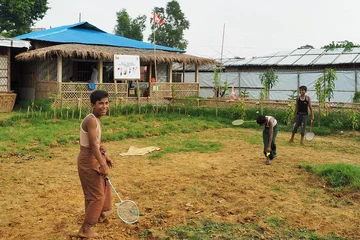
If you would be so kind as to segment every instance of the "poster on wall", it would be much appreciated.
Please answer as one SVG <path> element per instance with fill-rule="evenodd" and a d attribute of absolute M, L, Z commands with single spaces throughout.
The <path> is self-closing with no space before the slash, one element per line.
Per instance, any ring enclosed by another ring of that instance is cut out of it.
<path fill-rule="evenodd" d="M 140 57 L 136 55 L 116 55 L 115 53 L 114 58 L 114 78 L 117 80 L 125 80 L 134 79 L 132 80 L 140 79 Z"/>

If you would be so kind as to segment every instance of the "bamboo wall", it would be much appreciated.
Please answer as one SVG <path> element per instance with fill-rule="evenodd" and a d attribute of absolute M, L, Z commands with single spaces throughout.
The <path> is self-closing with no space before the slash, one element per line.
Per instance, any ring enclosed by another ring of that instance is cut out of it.
<path fill-rule="evenodd" d="M 96 84 L 96 89 L 100 90 L 104 90 L 108 92 L 110 101 L 115 105 L 122 104 L 137 104 L 144 105 L 148 104 L 159 105 L 167 105 L 175 97 L 179 97 L 183 98 L 190 97 L 195 97 L 199 95 L 199 83 L 150 83 L 149 92 L 149 96 L 147 97 L 138 96 L 130 97 L 128 93 L 128 83 L 103 83 L 101 84 Z M 86 108 L 90 107 L 89 97 L 93 90 L 90 90 L 87 83 L 65 82 L 67 83 L 47 82 L 36 82 L 36 96 L 47 98 L 54 98 L 54 107 L 59 108 Z"/>
<path fill-rule="evenodd" d="M 206 98 L 208 99 L 199 98 L 199 83 L 150 83 L 149 97 L 129 97 L 127 83 L 104 83 L 96 85 L 97 89 L 107 91 L 112 105 L 121 105 L 136 104 L 143 105 L 150 104 L 154 105 L 191 106 L 195 107 L 230 108 L 234 105 L 243 103 L 248 107 L 266 107 L 274 109 L 284 110 L 290 107 L 296 100 L 265 100 L 261 101 L 258 99 L 237 99 L 234 101 L 224 98 Z M 54 98 L 54 108 L 90 108 L 90 104 L 89 97 L 93 90 L 90 90 L 87 83 L 67 83 L 45 82 L 37 82 L 36 86 L 37 92 L 37 96 L 43 96 L 49 98 Z M 342 111 L 355 110 L 360 112 L 360 103 L 353 103 L 331 102 L 326 104 L 325 111 Z M 318 102 L 313 102 L 313 107 L 314 111 L 318 111 Z"/>

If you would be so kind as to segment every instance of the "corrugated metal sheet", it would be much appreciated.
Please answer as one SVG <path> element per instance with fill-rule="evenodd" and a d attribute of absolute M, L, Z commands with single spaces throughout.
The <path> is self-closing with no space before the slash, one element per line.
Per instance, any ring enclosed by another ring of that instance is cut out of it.
<path fill-rule="evenodd" d="M 21 48 L 28 48 L 28 50 L 31 46 L 30 42 L 26 41 L 13 39 L 7 38 L 0 36 L 0 46 L 3 47 Z"/>
<path fill-rule="evenodd" d="M 252 58 L 249 60 L 244 60 L 227 64 L 224 64 L 224 66 L 299 66 L 328 65 L 341 64 L 360 63 L 360 48 L 354 48 L 350 51 L 345 51 L 344 48 L 336 48 L 331 50 L 321 49 L 297 49 L 290 51 L 280 52 L 263 56 Z"/>
<path fill-rule="evenodd" d="M 135 40 L 111 34 L 107 33 L 100 29 L 94 26 L 87 22 L 82 22 L 75 24 L 69 25 L 48 29 L 46 30 L 33 32 L 15 37 L 15 39 L 24 40 L 30 40 L 45 41 L 59 43 L 74 43 L 94 45 L 100 45 L 122 47 L 134 48 L 143 49 L 155 49 L 153 44 Z M 186 51 L 175 48 L 172 48 L 164 46 L 156 45 L 156 49 L 161 50 L 167 51 L 184 53 Z"/>
<path fill-rule="evenodd" d="M 318 55 L 303 55 L 294 65 L 302 66 L 311 65 L 314 60 L 320 56 Z"/>
<path fill-rule="evenodd" d="M 298 60 L 301 58 L 301 55 L 295 55 L 293 56 L 288 56 L 286 57 L 277 64 L 279 65 L 292 65 Z"/>

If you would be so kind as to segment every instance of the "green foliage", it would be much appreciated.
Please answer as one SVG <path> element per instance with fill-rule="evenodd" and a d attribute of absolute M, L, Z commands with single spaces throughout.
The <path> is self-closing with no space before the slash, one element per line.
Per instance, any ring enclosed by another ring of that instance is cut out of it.
<path fill-rule="evenodd" d="M 232 104 L 231 108 L 231 112 L 233 112 L 235 114 L 232 119 L 244 119 L 246 117 L 246 113 L 247 109 L 246 105 L 244 101 L 239 102 L 241 103 L 236 103 Z"/>
<path fill-rule="evenodd" d="M 358 166 L 351 165 L 341 163 L 337 164 L 314 165 L 306 164 L 301 165 L 301 167 L 317 175 L 323 179 L 329 187 L 336 188 L 341 188 L 348 187 L 354 191 L 360 191 L 360 167 Z"/>
<path fill-rule="evenodd" d="M 335 87 L 335 82 L 337 79 L 336 71 L 333 69 L 326 68 L 325 71 L 324 77 L 320 77 L 315 84 L 316 93 L 320 102 L 325 103 L 325 102 L 327 98 L 329 102 L 332 97 L 333 97 L 333 90 Z"/>
<path fill-rule="evenodd" d="M 313 49 L 315 48 L 311 45 L 308 44 L 301 46 L 297 49 Z"/>
<path fill-rule="evenodd" d="M 176 85 L 172 85 L 171 87 L 172 97 L 175 98 L 178 96 L 178 87 L 177 89 Z"/>
<path fill-rule="evenodd" d="M 140 106 L 140 115 L 138 104 L 115 107 L 111 107 L 111 118 L 105 117 L 101 120 L 105 129 L 114 129 L 108 132 L 104 131 L 101 138 L 105 141 L 122 140 L 128 138 L 144 138 L 153 136 L 170 135 L 178 133 L 190 133 L 202 131 L 208 129 L 216 129 L 232 127 L 231 122 L 236 119 L 255 120 L 259 114 L 258 107 L 247 108 L 244 102 L 233 103 L 230 108 L 219 108 L 217 112 L 215 108 L 197 108 L 197 99 L 190 98 L 185 100 L 183 106 L 161 106 L 157 109 L 152 105 Z M 39 100 L 35 101 L 28 101 L 28 106 L 23 102 L 20 109 L 15 111 L 9 117 L 0 119 L 1 134 L 0 141 L 0 149 L 5 149 L 4 153 L 10 153 L 43 149 L 53 146 L 74 143 L 78 140 L 78 127 L 82 119 L 87 115 L 89 110 L 71 109 L 67 108 L 54 111 L 51 107 L 51 102 L 47 100 Z M 356 130 L 360 127 L 356 124 L 359 120 L 359 114 L 341 111 L 333 112 L 322 118 L 322 127 L 313 127 L 314 133 L 319 136 L 325 136 L 340 130 Z M 264 108 L 264 114 L 275 116 L 279 123 L 288 123 L 289 113 L 287 111 L 268 108 Z M 250 122 L 243 125 L 242 128 L 258 128 L 256 123 Z M 281 131 L 292 131 L 289 125 L 279 124 Z M 257 137 L 245 138 L 246 141 L 257 143 L 262 140 Z M 202 143 L 204 148 L 211 145 L 210 143 Z"/>
<path fill-rule="evenodd" d="M 115 34 L 121 36 L 141 41 L 143 41 L 143 32 L 146 28 L 145 21 L 146 23 L 146 15 L 139 15 L 136 19 L 132 19 L 127 12 L 126 9 L 122 9 L 121 11 L 116 13 L 117 17 L 117 24 L 114 29 Z"/>
<path fill-rule="evenodd" d="M 52 100 L 48 99 L 39 99 L 35 100 L 29 100 L 21 101 L 16 107 L 25 110 L 27 110 L 30 106 L 30 110 L 35 111 L 39 111 L 40 109 L 45 112 L 47 111 L 51 112 L 52 110 L 51 103 L 52 105 Z"/>
<path fill-rule="evenodd" d="M 262 239 L 296 239 L 339 240 L 343 240 L 347 239 L 333 233 L 323 236 L 316 234 L 314 230 L 304 229 L 306 228 L 294 229 L 291 228 L 278 217 L 272 217 L 265 221 L 267 225 L 272 228 L 272 231 L 266 231 L 266 236 L 264 233 L 264 227 L 254 223 L 238 223 L 234 224 L 215 222 L 211 220 L 196 221 L 190 220 L 184 225 L 176 226 L 166 230 L 166 238 L 161 236 L 162 239 L 190 239 L 194 240 L 207 239 Z M 153 233 L 146 232 L 141 235 L 156 239 L 161 237 Z"/>
<path fill-rule="evenodd" d="M 223 87 L 220 82 L 219 75 L 220 71 L 215 68 L 213 68 L 214 78 L 214 97 L 224 97 L 229 88 L 228 87 L 228 83 L 229 82 L 225 81 Z"/>
<path fill-rule="evenodd" d="M 242 99 L 247 98 L 249 97 L 249 93 L 246 88 L 243 88 L 241 91 L 241 98 L 244 98 Z"/>
<path fill-rule="evenodd" d="M 288 95 L 288 100 L 296 100 L 296 99 L 298 95 L 298 91 L 296 90 L 292 90 L 292 94 L 290 95 Z"/>
<path fill-rule="evenodd" d="M 265 70 L 265 72 L 259 76 L 260 79 L 262 84 L 263 84 L 265 94 L 265 98 L 268 99 L 269 97 L 269 90 L 272 89 L 279 80 L 278 81 L 278 77 L 274 69 L 270 68 L 270 69 Z"/>
<path fill-rule="evenodd" d="M 155 36 L 156 44 L 167 46 L 184 50 L 187 49 L 188 41 L 184 39 L 184 34 L 185 30 L 189 29 L 190 24 L 188 20 L 186 19 L 185 15 L 182 11 L 179 4 L 177 0 L 173 0 L 167 3 L 166 9 L 159 7 L 155 7 L 153 11 L 157 13 L 164 21 L 164 23 L 160 28 L 156 24 L 152 24 L 152 29 L 157 28 L 155 32 Z M 148 38 L 148 42 L 154 43 L 154 35 L 150 34 Z M 151 23 L 153 23 L 153 19 L 151 19 Z"/>
<path fill-rule="evenodd" d="M 329 50 L 334 50 L 336 48 L 344 48 L 344 51 L 347 52 L 351 51 L 353 47 L 360 47 L 360 45 L 358 44 L 354 44 L 353 42 L 346 40 L 344 41 L 338 42 L 335 44 L 333 40 L 330 44 L 328 44 L 323 46 L 322 48 Z"/>
<path fill-rule="evenodd" d="M 268 219 L 265 222 L 270 227 L 274 229 L 282 227 L 281 226 L 281 222 L 282 222 L 280 218 L 278 217 L 272 217 Z"/>
<path fill-rule="evenodd" d="M 320 77 L 315 83 L 315 87 L 317 98 L 319 102 L 319 118 L 318 123 L 320 127 L 321 117 L 326 116 L 327 112 L 325 112 L 321 110 L 326 108 L 325 107 L 326 99 L 330 100 L 333 96 L 333 90 L 335 87 L 335 82 L 337 79 L 336 70 L 326 68 L 325 71 L 324 77 Z"/>
<path fill-rule="evenodd" d="M 294 101 L 290 103 L 289 103 L 286 109 L 286 119 L 285 124 L 288 125 L 292 123 L 292 118 L 294 115 L 295 107 L 295 103 Z"/>
<path fill-rule="evenodd" d="M 356 91 L 354 94 L 353 99 L 353 103 L 360 103 L 360 91 Z"/>
<path fill-rule="evenodd" d="M 35 22 L 42 19 L 45 15 L 48 9 L 48 0 L 2 0 L 0 2 L 0 35 L 3 35 L 7 37 L 12 37 L 27 33 L 31 31 L 31 26 L 33 26 Z"/>
<path fill-rule="evenodd" d="M 349 115 L 351 122 L 352 126 L 352 130 L 355 130 L 359 128 L 359 122 L 358 117 L 359 119 L 357 112 L 353 110 L 350 110 L 349 113 L 350 113 Z"/>

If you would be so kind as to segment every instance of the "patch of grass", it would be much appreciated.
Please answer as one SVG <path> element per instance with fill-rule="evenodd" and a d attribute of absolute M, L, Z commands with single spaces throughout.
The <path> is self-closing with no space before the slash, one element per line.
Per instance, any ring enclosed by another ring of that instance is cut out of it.
<path fill-rule="evenodd" d="M 268 219 L 265 222 L 268 226 L 274 229 L 280 228 L 282 224 L 281 225 L 282 221 L 279 217 L 272 217 Z"/>
<path fill-rule="evenodd" d="M 220 223 L 214 222 L 210 220 L 206 220 L 202 222 L 194 222 L 194 221 L 187 225 L 183 226 L 174 227 L 166 231 L 166 233 L 170 238 L 175 239 L 217 239 L 221 236 L 221 239 L 234 239 L 233 230 L 234 225 L 225 223 Z"/>
<path fill-rule="evenodd" d="M 332 233 L 323 236 L 316 234 L 314 230 L 310 230 L 302 228 L 300 229 L 292 229 L 285 225 L 285 223 L 278 217 L 271 217 L 265 221 L 268 226 L 274 229 L 270 232 L 259 225 L 254 223 L 240 224 L 234 224 L 215 222 L 210 220 L 196 221 L 189 221 L 186 225 L 176 226 L 164 231 L 166 236 L 161 235 L 161 239 L 189 239 L 193 240 L 208 239 L 241 239 L 245 240 L 262 239 L 300 239 L 323 240 L 345 240 L 347 239 Z M 144 232 L 141 237 L 145 238 L 150 236 L 155 239 L 158 239 L 155 233 Z"/>
<path fill-rule="evenodd" d="M 322 178 L 323 182 L 324 180 L 328 186 L 340 190 L 346 187 L 350 189 L 355 191 L 360 190 L 360 167 L 352 165 L 340 163 L 338 164 L 331 164 L 319 165 L 303 164 L 300 166 L 308 171 L 313 173 Z"/>
<path fill-rule="evenodd" d="M 274 185 L 272 188 L 273 191 L 280 192 L 282 191 L 282 187 L 277 185 Z"/>
<path fill-rule="evenodd" d="M 253 145 L 263 144 L 262 143 L 263 141 L 261 133 L 260 134 L 252 135 L 243 135 L 243 140 Z"/>
<path fill-rule="evenodd" d="M 154 143 L 160 145 L 165 146 L 163 149 L 158 152 L 153 153 L 152 155 L 148 156 L 148 158 L 159 158 L 166 154 L 172 153 L 187 152 L 197 152 L 201 153 L 212 152 L 217 152 L 224 146 L 218 142 L 208 141 L 199 141 L 196 136 L 191 136 L 184 140 L 180 140 L 176 138 L 167 138 L 167 141 L 165 142 L 161 140 L 154 140 Z M 159 138 L 162 139 L 164 138 Z"/>

